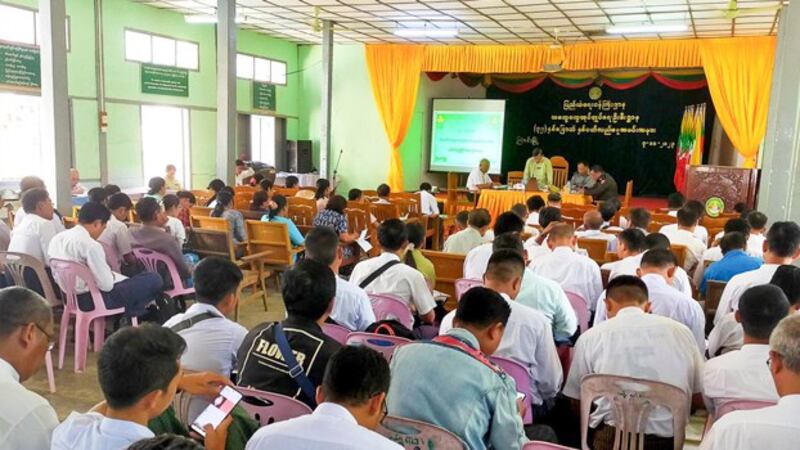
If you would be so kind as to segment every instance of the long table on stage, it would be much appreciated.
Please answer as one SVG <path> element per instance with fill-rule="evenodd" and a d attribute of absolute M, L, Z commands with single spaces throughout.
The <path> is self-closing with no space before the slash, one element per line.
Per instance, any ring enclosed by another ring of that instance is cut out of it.
<path fill-rule="evenodd" d="M 483 190 L 480 194 L 477 205 L 478 208 L 485 208 L 490 212 L 493 221 L 498 216 L 504 212 L 509 211 L 514 204 L 520 203 L 525 204 L 528 198 L 534 195 L 538 196 L 547 201 L 548 192 L 530 192 L 515 190 Z M 585 205 L 592 203 L 592 197 L 587 195 L 567 193 L 561 192 L 562 203 L 570 204 Z"/>

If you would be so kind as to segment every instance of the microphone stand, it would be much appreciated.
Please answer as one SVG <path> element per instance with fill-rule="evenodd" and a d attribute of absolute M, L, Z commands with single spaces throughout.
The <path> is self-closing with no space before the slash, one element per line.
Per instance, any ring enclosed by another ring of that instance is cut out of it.
<path fill-rule="evenodd" d="M 343 149 L 340 149 L 339 155 L 338 155 L 337 159 L 333 173 L 333 179 L 332 186 L 333 186 L 332 190 L 335 190 L 338 184 L 337 175 L 338 177 L 338 168 L 340 164 L 341 158 L 343 153 Z"/>

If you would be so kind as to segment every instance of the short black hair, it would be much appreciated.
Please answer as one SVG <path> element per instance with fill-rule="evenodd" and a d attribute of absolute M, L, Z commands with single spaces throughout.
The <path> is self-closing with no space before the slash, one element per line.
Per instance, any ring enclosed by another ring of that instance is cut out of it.
<path fill-rule="evenodd" d="M 495 236 L 505 233 L 509 233 L 513 232 L 520 233 L 524 230 L 524 221 L 516 214 L 512 212 L 504 212 L 497 217 L 493 228 Z"/>
<path fill-rule="evenodd" d="M 723 236 L 721 240 L 719 245 L 723 255 L 724 255 L 731 251 L 736 250 L 742 250 L 747 248 L 747 240 L 745 237 L 745 235 L 739 232 L 726 232 Z"/>
<path fill-rule="evenodd" d="M 512 280 L 516 277 L 522 277 L 525 269 L 525 262 L 523 257 L 520 252 L 510 249 L 501 249 L 493 252 L 489 260 L 485 274 L 485 278 L 496 280 L 503 282 L 508 282 Z"/>
<path fill-rule="evenodd" d="M 691 227 L 696 226 L 698 221 L 699 217 L 693 209 L 685 206 L 677 211 L 677 223 L 681 226 L 687 227 Z"/>
<path fill-rule="evenodd" d="M 614 215 L 618 212 L 618 204 L 615 202 L 607 201 L 602 203 L 598 206 L 598 210 L 603 220 L 603 221 L 607 222 L 613 219 Z"/>
<path fill-rule="evenodd" d="M 80 224 L 91 224 L 98 220 L 105 224 L 110 218 L 111 214 L 108 208 L 104 204 L 93 202 L 88 202 L 80 208 L 78 215 L 78 220 Z"/>
<path fill-rule="evenodd" d="M 463 227 L 466 227 L 468 224 L 469 216 L 469 212 L 467 211 L 462 211 L 464 210 L 457 212 L 455 220 L 458 224 Z"/>
<path fill-rule="evenodd" d="M 104 186 L 104 189 L 109 197 L 117 193 L 121 192 L 121 188 L 118 185 L 114 184 L 108 184 Z"/>
<path fill-rule="evenodd" d="M 293 188 L 300 183 L 298 177 L 291 175 L 286 177 L 285 182 L 285 187 L 288 188 Z"/>
<path fill-rule="evenodd" d="M 618 241 L 624 243 L 627 249 L 632 252 L 639 253 L 647 249 L 646 238 L 645 234 L 639 228 L 629 228 L 622 231 L 617 237 Z"/>
<path fill-rule="evenodd" d="M 326 226 L 319 226 L 311 229 L 305 237 L 305 257 L 329 266 L 335 261 L 337 255 L 337 251 L 339 247 L 339 236 L 333 228 Z"/>
<path fill-rule="evenodd" d="M 235 195 L 234 193 L 230 192 L 224 187 L 216 196 L 216 203 L 212 211 L 211 216 L 214 217 L 221 217 L 224 212 L 226 207 L 232 206 Z"/>
<path fill-rule="evenodd" d="M 470 289 L 462 295 L 458 303 L 454 320 L 462 324 L 471 325 L 480 329 L 484 329 L 497 323 L 507 324 L 511 310 L 509 305 L 501 295 L 493 290 L 483 287 L 477 286 Z"/>
<path fill-rule="evenodd" d="M 535 147 L 532 151 L 532 155 L 535 156 L 543 155 L 543 151 L 541 148 L 537 147 Z"/>
<path fill-rule="evenodd" d="M 651 213 L 647 210 L 643 208 L 634 208 L 629 211 L 630 219 L 630 224 L 636 228 L 647 229 L 650 223 L 651 219 Z"/>
<path fill-rule="evenodd" d="M 800 227 L 797 223 L 788 221 L 782 222 L 775 222 L 770 228 L 767 234 L 767 247 L 769 251 L 779 257 L 786 258 L 794 256 L 800 246 Z"/>
<path fill-rule="evenodd" d="M 512 250 L 517 251 L 520 255 L 524 255 L 524 244 L 519 234 L 515 233 L 504 233 L 502 234 L 496 235 L 492 245 L 493 252 L 496 252 L 500 250 Z"/>
<path fill-rule="evenodd" d="M 34 323 L 41 327 L 45 327 L 52 319 L 51 305 L 45 299 L 35 292 L 27 288 L 16 286 L 7 287 L 0 290 L 0 338 L 4 338 L 8 336 L 21 326 L 25 326 L 30 323 Z"/>
<path fill-rule="evenodd" d="M 756 339 L 768 339 L 773 330 L 783 318 L 789 314 L 790 303 L 784 292 L 777 286 L 770 284 L 749 287 L 740 297 L 738 308 L 743 330 L 746 335 Z"/>
<path fill-rule="evenodd" d="M 579 160 L 576 165 L 577 168 L 577 165 L 583 165 L 587 167 L 590 167 L 590 165 L 587 160 Z"/>
<path fill-rule="evenodd" d="M 758 211 L 752 211 L 747 214 L 746 219 L 749 224 L 751 228 L 759 230 L 765 228 L 767 224 L 768 220 L 767 216 L 763 213 Z"/>
<path fill-rule="evenodd" d="M 149 222 L 155 220 L 158 213 L 161 209 L 161 205 L 159 203 L 155 198 L 149 197 L 145 197 L 138 201 L 135 208 L 137 215 L 142 222 Z"/>
<path fill-rule="evenodd" d="M 593 172 L 604 174 L 605 172 L 602 166 L 595 164 L 596 165 L 592 165 L 590 170 Z"/>
<path fill-rule="evenodd" d="M 547 197 L 548 202 L 553 202 L 557 203 L 562 201 L 562 198 L 559 192 L 552 192 L 548 194 L 548 199 Z"/>
<path fill-rule="evenodd" d="M 265 204 L 268 200 L 268 195 L 266 191 L 256 191 L 253 195 L 250 205 L 250 210 L 255 211 L 263 211 L 265 208 Z"/>
<path fill-rule="evenodd" d="M 176 195 L 180 199 L 188 199 L 191 205 L 192 204 L 196 204 L 196 199 L 195 195 L 191 192 L 190 191 L 182 190 L 183 191 L 178 191 Z"/>
<path fill-rule="evenodd" d="M 723 230 L 725 234 L 729 233 L 736 232 L 746 235 L 750 235 L 750 226 L 744 219 L 738 218 L 732 218 L 727 221 L 724 226 Z"/>
<path fill-rule="evenodd" d="M 149 180 L 148 185 L 149 189 L 148 193 L 152 195 L 158 193 L 161 189 L 165 187 L 166 183 L 165 179 L 161 177 L 154 177 Z"/>
<path fill-rule="evenodd" d="M 509 211 L 515 214 L 524 222 L 527 218 L 528 214 L 528 211 L 527 206 L 521 203 L 516 203 L 518 204 L 514 204 Z"/>
<path fill-rule="evenodd" d="M 735 213 L 743 214 L 748 212 L 748 207 L 746 203 L 744 202 L 736 202 L 733 208 Z"/>
<path fill-rule="evenodd" d="M 49 200 L 49 195 L 47 191 L 42 188 L 32 188 L 23 192 L 21 201 L 24 211 L 29 214 L 34 213 L 39 203 Z"/>
<path fill-rule="evenodd" d="M 685 203 L 684 208 L 687 208 L 693 210 L 697 216 L 698 220 L 705 215 L 705 208 L 702 202 L 695 200 L 690 200 Z"/>
<path fill-rule="evenodd" d="M 214 179 L 210 181 L 208 185 L 208 189 L 218 193 L 221 189 L 225 187 L 225 182 L 220 179 Z"/>
<path fill-rule="evenodd" d="M 792 265 L 780 265 L 770 281 L 770 284 L 777 286 L 784 292 L 790 304 L 794 305 L 800 303 L 800 267 Z"/>
<path fill-rule="evenodd" d="M 328 266 L 320 262 L 309 259 L 302 259 L 292 269 L 285 272 L 283 276 L 282 293 L 288 315 L 296 315 L 314 321 L 319 320 L 325 313 L 331 305 L 336 293 L 336 279 L 334 274 Z"/>
<path fill-rule="evenodd" d="M 213 305 L 217 305 L 228 295 L 236 292 L 243 278 L 242 272 L 236 264 L 227 259 L 211 256 L 203 259 L 196 265 L 193 274 L 194 284 L 197 300 L 199 302 Z"/>
<path fill-rule="evenodd" d="M 546 228 L 551 222 L 558 222 L 562 221 L 561 209 L 552 207 L 546 207 L 541 209 L 539 213 L 539 224 L 542 228 Z"/>
<path fill-rule="evenodd" d="M 126 450 L 202 450 L 206 447 L 189 438 L 174 434 L 163 434 L 154 437 L 140 440 L 127 447 Z"/>
<path fill-rule="evenodd" d="M 537 195 L 533 195 L 529 197 L 526 202 L 526 205 L 529 211 L 532 212 L 536 211 L 537 212 L 542 209 L 545 205 L 544 199 Z"/>
<path fill-rule="evenodd" d="M 123 207 L 129 211 L 133 206 L 132 202 L 130 198 L 127 194 L 120 192 L 113 194 L 109 197 L 107 206 L 109 210 L 115 210 Z"/>
<path fill-rule="evenodd" d="M 414 245 L 415 248 L 419 249 L 425 241 L 425 237 L 426 232 L 424 228 L 421 223 L 417 222 L 413 222 L 406 225 L 407 236 L 409 243 Z"/>
<path fill-rule="evenodd" d="M 665 268 L 677 265 L 676 259 L 674 255 L 670 250 L 664 249 L 647 250 L 643 255 L 640 264 L 642 268 L 646 267 Z"/>
<path fill-rule="evenodd" d="M 269 218 L 271 219 L 275 217 L 286 207 L 287 203 L 286 197 L 279 194 L 273 196 L 272 200 L 275 205 L 275 207 L 269 210 Z"/>
<path fill-rule="evenodd" d="M 609 281 L 607 288 L 607 298 L 611 299 L 619 303 L 635 302 L 641 304 L 647 302 L 649 293 L 646 284 L 638 277 L 630 275 L 620 275 Z"/>
<path fill-rule="evenodd" d="M 347 205 L 347 200 L 343 196 L 339 195 L 335 195 L 329 198 L 325 209 L 334 211 L 340 214 L 344 214 L 344 210 L 346 209 Z"/>
<path fill-rule="evenodd" d="M 432 186 L 431 184 L 427 182 L 424 182 L 420 184 L 419 190 L 422 191 L 430 191 L 432 190 Z"/>
<path fill-rule="evenodd" d="M 272 190 L 274 186 L 274 182 L 272 180 L 264 178 L 265 179 L 260 180 L 258 184 L 263 191 L 267 191 Z"/>
<path fill-rule="evenodd" d="M 669 194 L 667 198 L 667 202 L 668 208 L 673 209 L 679 209 L 684 205 L 685 201 L 685 197 L 679 192 L 674 192 Z"/>
<path fill-rule="evenodd" d="M 387 197 L 391 194 L 391 189 L 389 185 L 384 183 L 385 184 L 380 184 L 377 188 L 376 193 L 377 191 L 378 196 L 383 197 Z"/>
<path fill-rule="evenodd" d="M 356 188 L 352 188 L 348 193 L 348 200 L 351 201 L 356 201 L 360 198 L 361 198 L 363 194 L 363 190 Z"/>
<path fill-rule="evenodd" d="M 182 337 L 170 329 L 148 323 L 135 327 L 125 327 L 111 335 L 104 345 L 98 357 L 98 373 L 99 383 L 108 406 L 114 409 L 123 409 L 131 407 L 149 393 L 158 390 L 166 390 L 181 368 L 178 360 L 186 349 L 186 344 Z"/>
<path fill-rule="evenodd" d="M 179 203 L 179 199 L 177 195 L 173 194 L 166 194 L 162 199 L 162 203 L 165 210 L 169 210 L 170 208 L 177 207 Z"/>
<path fill-rule="evenodd" d="M 473 227 L 479 228 L 483 228 L 488 226 L 491 222 L 491 216 L 488 210 L 482 208 L 478 208 L 473 210 L 469 213 L 468 224 Z"/>
<path fill-rule="evenodd" d="M 91 201 L 101 203 L 105 203 L 108 197 L 108 192 L 102 187 L 95 187 L 90 189 L 87 193 L 88 200 Z"/>
<path fill-rule="evenodd" d="M 378 239 L 379 243 L 383 249 L 391 251 L 399 250 L 408 240 L 408 236 L 405 224 L 400 219 L 387 219 L 378 227 Z"/>
<path fill-rule="evenodd" d="M 347 406 L 358 406 L 364 404 L 377 395 L 388 392 L 391 377 L 388 361 L 380 353 L 366 346 L 343 346 L 329 360 L 325 369 L 322 384 L 322 389 L 326 401 Z"/>
<path fill-rule="evenodd" d="M 665 235 L 661 233 L 652 233 L 645 236 L 645 241 L 647 249 L 651 250 L 656 249 L 665 249 L 669 250 L 671 248 L 671 244 L 669 238 Z"/>

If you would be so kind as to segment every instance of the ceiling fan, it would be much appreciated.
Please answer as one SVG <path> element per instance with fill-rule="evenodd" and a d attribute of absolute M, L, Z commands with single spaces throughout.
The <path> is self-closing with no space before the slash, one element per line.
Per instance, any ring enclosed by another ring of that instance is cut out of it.
<path fill-rule="evenodd" d="M 730 0 L 726 9 L 720 11 L 727 20 L 734 20 L 742 16 L 752 15 L 769 14 L 776 13 L 781 10 L 783 6 L 783 2 L 781 1 L 776 2 L 776 5 L 767 7 L 750 7 L 738 8 L 738 0 Z"/>
<path fill-rule="evenodd" d="M 563 70 L 563 63 L 565 59 L 565 54 L 562 41 L 559 38 L 559 28 L 554 28 L 553 39 L 549 46 L 550 50 L 557 55 L 558 59 L 549 61 L 543 65 L 543 71 L 549 73 L 556 73 Z"/>

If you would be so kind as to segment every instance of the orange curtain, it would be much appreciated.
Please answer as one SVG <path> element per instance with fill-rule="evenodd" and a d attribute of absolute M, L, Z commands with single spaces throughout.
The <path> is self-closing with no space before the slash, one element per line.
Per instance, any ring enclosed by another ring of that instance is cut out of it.
<path fill-rule="evenodd" d="M 749 168 L 755 167 L 759 147 L 766 131 L 768 110 L 775 51 L 775 38 L 769 37 L 757 38 L 713 39 L 700 41 L 700 50 L 711 96 L 719 120 L 737 151 L 745 158 L 744 167 Z"/>
<path fill-rule="evenodd" d="M 401 158 L 399 148 L 403 141 L 411 122 L 422 70 L 422 62 L 425 50 L 424 46 L 367 45 L 366 50 L 366 59 L 374 97 L 391 147 L 388 180 L 388 184 L 394 192 L 404 190 Z"/>

